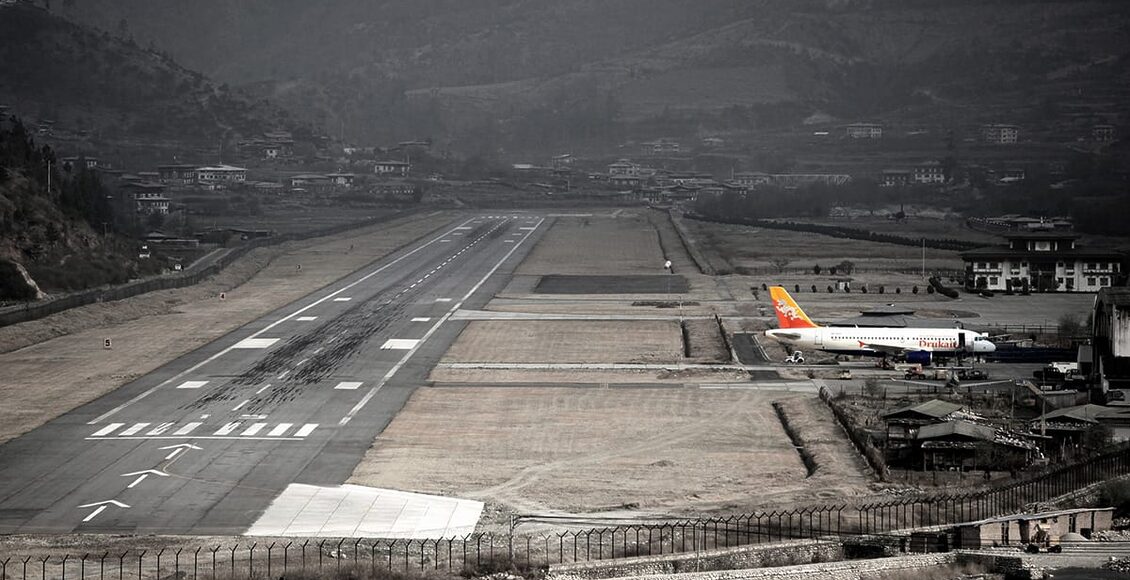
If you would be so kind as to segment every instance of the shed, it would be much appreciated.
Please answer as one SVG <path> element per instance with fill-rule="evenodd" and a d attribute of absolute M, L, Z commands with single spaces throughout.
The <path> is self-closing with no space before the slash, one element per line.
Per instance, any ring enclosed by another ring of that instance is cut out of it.
<path fill-rule="evenodd" d="M 1077 533 L 1086 538 L 1091 538 L 1095 532 L 1111 530 L 1114 507 L 1099 508 L 1085 508 L 1051 511 L 1032 514 L 1018 514 L 985 519 L 955 526 L 955 546 L 964 549 L 974 549 L 995 546 L 1023 545 L 1035 542 L 1045 546 L 1058 544 L 1061 537 L 1069 533 Z"/>

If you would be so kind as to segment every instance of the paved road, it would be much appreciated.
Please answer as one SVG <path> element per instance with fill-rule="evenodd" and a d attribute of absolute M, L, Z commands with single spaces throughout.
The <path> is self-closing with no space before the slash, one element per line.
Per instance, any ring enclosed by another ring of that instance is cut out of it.
<path fill-rule="evenodd" d="M 145 533 L 242 534 L 289 483 L 332 485 L 344 482 L 370 444 L 394 416 L 466 323 L 448 319 L 459 307 L 479 308 L 499 289 L 548 224 L 537 216 L 483 215 L 452 223 L 450 227 L 303 299 L 274 312 L 24 436 L 0 446 L 0 533 Z"/>

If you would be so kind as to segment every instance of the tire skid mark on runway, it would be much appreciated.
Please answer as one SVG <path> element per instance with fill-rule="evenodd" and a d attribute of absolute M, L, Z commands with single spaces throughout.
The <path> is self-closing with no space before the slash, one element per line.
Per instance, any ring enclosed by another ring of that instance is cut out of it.
<path fill-rule="evenodd" d="M 269 324 L 253 334 L 249 338 L 257 337 L 284 322 L 292 319 L 310 309 L 315 307 L 360 284 L 383 271 L 436 243 L 453 229 L 448 231 L 420 245 L 362 276 L 358 279 Z M 88 425 L 98 424 L 135 403 L 147 397 L 161 388 L 180 379 L 213 361 L 234 349 L 234 344 L 218 352 L 148 389 L 138 394 L 121 404 L 87 422 Z M 464 221 L 458 226 L 464 226 L 472 222 L 472 218 Z"/>
<path fill-rule="evenodd" d="M 286 340 L 282 345 L 272 349 L 250 367 L 225 384 L 183 407 L 188 410 L 198 410 L 215 403 L 230 403 L 244 396 L 244 387 L 271 380 L 274 388 L 263 396 L 258 393 L 234 409 L 249 413 L 260 413 L 267 409 L 297 400 L 308 386 L 328 380 L 340 366 L 355 356 L 373 336 L 385 331 L 405 314 L 412 300 L 401 300 L 404 295 L 419 295 L 426 288 L 397 287 L 433 267 L 434 262 L 430 262 L 404 274 L 398 283 L 364 301 L 357 301 L 341 315 L 328 320 L 324 324 Z M 474 231 L 475 239 L 456 254 L 464 252 L 485 239 L 498 236 L 507 222 L 500 222 L 493 225 L 485 224 Z M 289 369 L 289 361 L 305 356 Z M 319 347 L 308 353 L 310 346 Z M 285 368 L 281 374 L 273 374 Z"/>

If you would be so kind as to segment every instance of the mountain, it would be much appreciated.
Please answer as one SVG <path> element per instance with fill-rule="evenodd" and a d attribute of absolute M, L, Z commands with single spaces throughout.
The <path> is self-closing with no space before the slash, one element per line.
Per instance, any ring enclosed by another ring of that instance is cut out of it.
<path fill-rule="evenodd" d="M 433 135 L 484 150 L 504 145 L 546 147 L 591 140 L 613 142 L 626 134 L 686 130 L 707 126 L 794 124 L 818 111 L 844 120 L 924 117 L 943 109 L 974 117 L 1044 113 L 1059 100 L 1077 99 L 1080 90 L 1111 106 L 1096 113 L 1120 116 L 1130 74 L 1130 5 L 1120 0 L 449 0 L 239 0 L 200 0 L 190 3 L 168 0 L 71 0 L 59 10 L 70 18 L 153 44 L 206 73 L 284 103 L 353 140 Z M 731 120 L 719 117 L 730 108 Z"/>
<path fill-rule="evenodd" d="M 293 129 L 296 125 L 287 112 L 261 99 L 253 99 L 223 84 L 217 85 L 201 74 L 187 69 L 156 48 L 144 49 L 131 40 L 125 40 L 92 30 L 25 2 L 0 3 L 0 102 L 22 115 L 55 122 L 55 127 L 71 134 L 87 135 L 99 140 L 138 143 L 170 142 L 215 144 L 220 139 L 252 135 L 279 128 Z"/>

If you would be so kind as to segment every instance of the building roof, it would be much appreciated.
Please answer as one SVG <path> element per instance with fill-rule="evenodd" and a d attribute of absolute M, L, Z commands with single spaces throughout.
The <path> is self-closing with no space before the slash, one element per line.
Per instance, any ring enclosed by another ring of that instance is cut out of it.
<path fill-rule="evenodd" d="M 903 414 L 917 414 L 932 418 L 940 419 L 964 408 L 960 405 L 936 399 L 933 399 L 922 403 L 898 408 L 882 414 L 882 417 L 887 418 Z"/>
<path fill-rule="evenodd" d="M 1102 288 L 1098 293 L 1097 300 L 1099 303 L 1121 307 L 1125 307 L 1130 306 L 1130 287 L 1111 287 L 1109 288 Z"/>
<path fill-rule="evenodd" d="M 407 166 L 411 164 L 404 161 L 390 160 L 384 161 L 378 161 L 377 164 L 380 165 L 398 165 Z"/>
<path fill-rule="evenodd" d="M 200 171 L 246 171 L 246 168 L 239 167 L 227 165 L 219 165 L 217 166 L 211 166 L 201 167 L 196 170 Z"/>
<path fill-rule="evenodd" d="M 1114 507 L 1103 507 L 1101 508 L 1080 508 L 1050 511 L 1045 512 L 1022 514 L 1014 514 L 989 518 L 972 522 L 964 525 L 980 525 L 1013 521 L 1021 521 L 1052 518 L 1082 513 L 1096 512 L 1113 511 Z"/>
<path fill-rule="evenodd" d="M 996 434 L 993 428 L 960 420 L 924 425 L 918 430 L 917 439 L 922 440 L 953 436 L 962 436 L 991 442 L 996 440 Z"/>
<path fill-rule="evenodd" d="M 1036 259 L 1044 257 L 1052 260 L 1065 258 L 1086 259 L 1093 259 L 1119 261 L 1125 258 L 1125 253 L 1111 250 L 1085 250 L 1077 249 L 1053 251 L 1017 250 L 999 246 L 978 248 L 961 252 L 960 256 L 966 261 L 979 259 L 994 258 L 1008 259 L 1013 258 L 1023 258 Z"/>
<path fill-rule="evenodd" d="M 1128 413 L 1129 409 L 1121 409 L 1092 404 L 1085 404 L 1051 411 L 1032 420 L 1036 422 L 1043 420 L 1074 420 L 1078 422 L 1097 423 L 1099 418 L 1108 417 L 1125 416 L 1130 417 Z"/>

